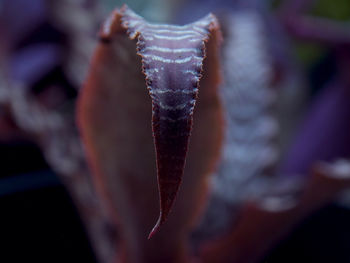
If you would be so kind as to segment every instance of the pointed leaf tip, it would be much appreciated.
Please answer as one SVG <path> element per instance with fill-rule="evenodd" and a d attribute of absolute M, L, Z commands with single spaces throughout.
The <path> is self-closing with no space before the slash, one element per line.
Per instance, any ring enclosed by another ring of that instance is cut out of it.
<path fill-rule="evenodd" d="M 161 213 L 157 221 L 157 222 L 153 228 L 148 236 L 148 240 L 149 240 L 158 232 L 161 225 L 162 217 Z"/>

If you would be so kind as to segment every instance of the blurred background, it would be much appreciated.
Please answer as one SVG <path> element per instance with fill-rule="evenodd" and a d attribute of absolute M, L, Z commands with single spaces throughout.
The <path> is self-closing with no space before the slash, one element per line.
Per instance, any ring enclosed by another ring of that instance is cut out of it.
<path fill-rule="evenodd" d="M 77 209 L 76 200 L 87 194 L 89 188 L 79 188 L 76 177 L 66 176 L 77 172 L 81 156 L 80 150 L 73 145 L 65 146 L 61 143 L 77 136 L 74 124 L 74 103 L 85 78 L 90 58 L 97 41 L 97 32 L 104 18 L 115 8 L 125 3 L 138 13 L 151 21 L 183 24 L 196 20 L 211 11 L 219 15 L 236 14 L 243 10 L 254 10 L 264 18 L 262 26 L 266 31 L 275 70 L 275 77 L 279 87 L 280 105 L 275 109 L 281 128 L 278 144 L 281 153 L 277 173 L 290 175 L 307 173 L 315 160 L 332 161 L 339 158 L 348 158 L 350 151 L 350 1 L 346 0 L 286 1 L 265 1 L 183 0 L 179 1 L 147 0 L 131 0 L 123 2 L 115 0 L 0 0 L 0 209 L 0 262 L 97 262 L 98 257 L 92 248 L 88 232 Z M 341 201 L 330 204 L 315 212 L 305 220 L 278 245 L 274 246 L 262 262 L 350 262 L 350 204 L 345 196 Z M 75 197 L 71 194 L 81 190 L 82 196 Z M 228 21 L 223 30 L 224 34 L 230 26 Z"/>

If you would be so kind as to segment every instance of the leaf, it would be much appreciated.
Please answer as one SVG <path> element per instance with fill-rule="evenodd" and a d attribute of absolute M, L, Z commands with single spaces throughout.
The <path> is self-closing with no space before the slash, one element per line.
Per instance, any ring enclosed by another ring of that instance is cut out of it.
<path fill-rule="evenodd" d="M 90 163 L 95 175 L 98 186 L 115 214 L 124 234 L 124 238 L 139 242 L 144 236 L 144 230 L 150 226 L 157 208 L 154 204 L 158 199 L 155 194 L 157 185 L 153 174 L 158 174 L 160 206 L 160 214 L 156 225 L 151 232 L 150 238 L 166 220 L 172 208 L 184 174 L 187 179 L 184 183 L 182 196 L 174 213 L 179 216 L 171 222 L 173 229 L 167 228 L 167 232 L 177 236 L 186 232 L 199 212 L 206 187 L 206 177 L 211 173 L 218 158 L 222 135 L 222 110 L 217 91 L 219 79 L 219 64 L 217 56 L 217 46 L 221 37 L 215 17 L 211 14 L 194 23 L 183 26 L 152 24 L 145 21 L 125 6 L 111 15 L 102 27 L 100 42 L 96 50 L 88 78 L 81 95 L 78 110 L 79 125 L 86 145 Z M 164 237 L 160 235 L 159 240 L 164 241 Z"/>
<path fill-rule="evenodd" d="M 275 246 L 293 230 L 298 225 L 320 208 L 324 207 L 338 198 L 340 193 L 348 189 L 350 185 L 350 162 L 346 159 L 339 159 L 334 162 L 316 162 L 313 167 L 311 174 L 307 180 L 297 187 L 291 185 L 282 191 L 281 190 L 283 183 L 278 183 L 263 195 L 256 199 L 245 202 L 238 219 L 234 226 L 223 236 L 202 246 L 200 250 L 200 255 L 203 262 L 230 262 L 234 263 L 243 262 L 260 262 L 269 250 Z"/>

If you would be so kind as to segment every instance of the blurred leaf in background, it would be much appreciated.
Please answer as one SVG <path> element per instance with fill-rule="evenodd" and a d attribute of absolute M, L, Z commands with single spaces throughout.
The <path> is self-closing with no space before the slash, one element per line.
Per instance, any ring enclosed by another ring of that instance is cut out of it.
<path fill-rule="evenodd" d="M 319 16 L 342 21 L 346 21 L 349 20 L 350 16 L 350 1 L 348 0 L 318 0 L 312 12 L 313 15 Z"/>
<path fill-rule="evenodd" d="M 104 5 L 109 12 L 117 7 L 121 7 L 124 4 L 126 4 L 137 13 L 144 17 L 150 21 L 159 22 L 169 22 L 173 19 L 172 15 L 176 13 L 174 10 L 183 0 L 176 1 L 172 0 L 165 1 L 161 0 L 147 0 L 143 1 L 139 0 L 103 0 Z"/>
<path fill-rule="evenodd" d="M 341 21 L 350 21 L 350 0 L 316 0 L 313 8 L 310 13 L 313 17 L 314 16 L 331 19 Z M 296 50 L 295 48 L 296 55 L 306 67 L 309 67 L 326 56 L 327 48 L 320 44 L 312 43 L 306 43 L 302 41 L 296 41 L 295 44 Z M 275 7 L 281 1 L 273 1 Z"/>

